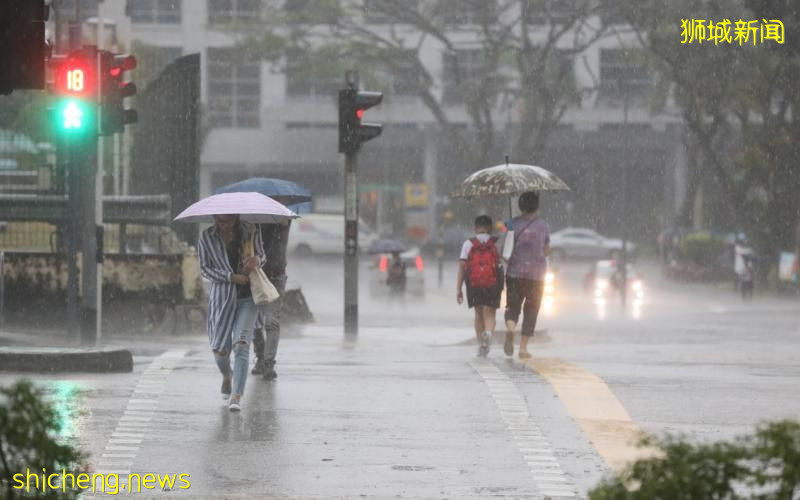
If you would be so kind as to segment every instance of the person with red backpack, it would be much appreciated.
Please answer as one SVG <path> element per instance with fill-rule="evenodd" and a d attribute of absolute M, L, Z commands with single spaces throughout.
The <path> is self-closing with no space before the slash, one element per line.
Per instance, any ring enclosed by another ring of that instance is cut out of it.
<path fill-rule="evenodd" d="M 484 357 L 488 355 L 491 338 L 495 328 L 495 315 L 500 303 L 500 299 L 504 281 L 501 257 L 496 244 L 498 239 L 492 235 L 493 221 L 488 215 L 480 215 L 475 220 L 475 236 L 464 242 L 461 251 L 457 279 L 457 300 L 459 304 L 463 303 L 463 285 L 466 281 L 468 306 L 475 311 L 474 327 L 479 346 L 478 355 Z"/>

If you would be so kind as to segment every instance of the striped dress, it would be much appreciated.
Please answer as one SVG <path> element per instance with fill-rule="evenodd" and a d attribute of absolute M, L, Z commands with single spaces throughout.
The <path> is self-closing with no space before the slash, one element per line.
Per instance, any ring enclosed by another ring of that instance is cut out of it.
<path fill-rule="evenodd" d="M 211 349 L 219 351 L 225 349 L 226 343 L 232 335 L 232 331 L 237 307 L 237 293 L 236 284 L 231 281 L 231 277 L 234 272 L 230 265 L 223 239 L 218 233 L 216 227 L 212 226 L 201 233 L 198 243 L 198 254 L 201 276 L 210 281 L 209 300 L 207 319 L 207 330 Z M 242 222 L 242 236 L 245 241 L 249 238 L 253 238 L 254 244 L 254 251 L 263 267 L 265 257 L 261 234 L 254 225 Z"/>

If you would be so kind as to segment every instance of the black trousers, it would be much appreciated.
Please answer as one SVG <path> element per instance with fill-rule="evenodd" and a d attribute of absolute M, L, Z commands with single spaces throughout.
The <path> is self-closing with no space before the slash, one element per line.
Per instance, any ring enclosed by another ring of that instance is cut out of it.
<path fill-rule="evenodd" d="M 505 320 L 518 323 L 521 311 L 523 315 L 523 320 L 521 330 L 521 334 L 525 336 L 533 336 L 543 295 L 544 285 L 543 281 L 519 278 L 507 277 L 507 283 Z"/>

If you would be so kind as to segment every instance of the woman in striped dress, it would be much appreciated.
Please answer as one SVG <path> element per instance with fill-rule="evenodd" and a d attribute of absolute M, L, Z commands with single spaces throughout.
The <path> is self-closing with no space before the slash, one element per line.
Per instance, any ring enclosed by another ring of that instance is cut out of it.
<path fill-rule="evenodd" d="M 259 308 L 253 301 L 250 290 L 248 273 L 264 264 L 265 256 L 260 232 L 255 226 L 240 221 L 239 215 L 216 215 L 214 225 L 201 234 L 198 244 L 198 252 L 201 275 L 210 282 L 207 330 L 211 348 L 223 378 L 221 391 L 224 399 L 230 398 L 230 411 L 241 411 L 241 399 L 245 386 L 249 362 L 249 347 Z M 246 242 L 252 242 L 254 256 L 245 256 L 243 251 Z M 230 354 L 234 353 L 234 364 L 231 370 Z"/>

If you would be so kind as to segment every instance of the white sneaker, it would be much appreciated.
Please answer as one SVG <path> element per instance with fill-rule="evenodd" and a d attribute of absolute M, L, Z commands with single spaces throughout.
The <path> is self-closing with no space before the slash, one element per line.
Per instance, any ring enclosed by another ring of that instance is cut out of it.
<path fill-rule="evenodd" d="M 236 396 L 232 397 L 229 405 L 229 411 L 233 412 L 237 412 L 241 411 L 241 405 L 240 398 Z"/>

